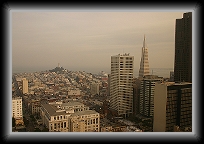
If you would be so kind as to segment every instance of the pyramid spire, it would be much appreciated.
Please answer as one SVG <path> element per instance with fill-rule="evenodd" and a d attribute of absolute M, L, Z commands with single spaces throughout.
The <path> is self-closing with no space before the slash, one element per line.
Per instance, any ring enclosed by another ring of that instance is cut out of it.
<path fill-rule="evenodd" d="M 148 50 L 146 46 L 145 36 L 144 34 L 144 38 L 142 50 L 142 54 L 140 63 L 139 76 L 141 78 L 143 78 L 143 76 L 148 75 L 149 75 L 149 67 L 148 54 Z"/>
<path fill-rule="evenodd" d="M 145 48 L 146 47 L 145 36 L 144 34 L 144 36 L 143 47 Z"/>

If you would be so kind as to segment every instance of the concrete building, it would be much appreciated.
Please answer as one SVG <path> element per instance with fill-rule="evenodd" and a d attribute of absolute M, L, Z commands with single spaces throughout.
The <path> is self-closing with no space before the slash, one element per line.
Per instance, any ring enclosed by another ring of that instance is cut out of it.
<path fill-rule="evenodd" d="M 31 110 L 31 113 L 34 115 L 40 115 L 40 110 L 41 104 L 40 106 L 40 101 L 33 101 L 35 102 L 31 102 L 30 106 Z"/>
<path fill-rule="evenodd" d="M 20 97 L 12 97 L 12 117 L 16 119 L 15 120 L 16 126 L 20 125 L 24 125 L 23 117 L 22 104 L 22 98 Z"/>
<path fill-rule="evenodd" d="M 142 76 L 149 75 L 150 74 L 149 69 L 148 53 L 148 49 L 146 45 L 145 39 L 145 35 L 144 38 L 142 50 L 142 54 L 140 64 L 139 74 L 139 78 L 141 79 L 144 77 Z"/>
<path fill-rule="evenodd" d="M 183 14 L 183 18 L 179 19 L 176 19 L 175 38 L 175 51 L 174 70 L 174 82 L 179 81 L 192 82 L 192 12 L 188 12 L 190 13 L 185 13 Z"/>
<path fill-rule="evenodd" d="M 144 79 L 141 81 L 140 98 L 140 114 L 143 116 L 148 117 L 152 117 L 154 114 L 154 91 L 155 83 L 160 82 L 160 84 L 163 80 L 163 78 L 161 77 L 159 77 L 155 75 L 146 75 L 142 78 Z"/>
<path fill-rule="evenodd" d="M 98 94 L 99 96 L 99 84 L 97 83 L 91 83 L 90 90 L 92 95 L 94 95 Z"/>
<path fill-rule="evenodd" d="M 154 108 L 154 112 L 153 131 L 156 132 L 171 132 L 175 131 L 175 126 L 180 128 L 181 129 L 192 127 L 192 83 L 182 82 L 183 83 L 168 82 L 164 82 L 166 83 L 155 84 Z"/>
<path fill-rule="evenodd" d="M 12 97 L 12 117 L 17 118 L 22 118 L 23 117 L 22 108 L 22 98 L 20 97 Z"/>
<path fill-rule="evenodd" d="M 71 115 L 69 118 L 70 130 L 72 132 L 99 132 L 100 130 L 100 117 L 99 113 L 93 110 L 88 110 L 84 111 L 79 111 L 72 114 Z"/>
<path fill-rule="evenodd" d="M 111 70 L 110 89 L 110 108 L 117 111 L 118 115 L 121 115 L 126 116 L 130 114 L 132 114 L 133 110 L 133 68 L 134 56 L 130 56 L 129 54 L 119 54 L 115 56 L 111 56 Z"/>
<path fill-rule="evenodd" d="M 50 104 L 45 103 L 41 103 L 41 112 L 42 124 L 46 126 L 49 130 L 51 132 L 80 132 L 91 131 L 95 131 L 99 130 L 100 126 L 100 124 L 98 124 L 99 120 L 99 113 L 93 110 L 89 110 L 89 107 L 88 107 L 81 103 L 72 101 L 73 102 L 66 103 L 58 102 L 48 103 Z"/>
<path fill-rule="evenodd" d="M 22 90 L 23 94 L 27 94 L 28 92 L 28 80 L 26 78 L 22 78 Z"/>

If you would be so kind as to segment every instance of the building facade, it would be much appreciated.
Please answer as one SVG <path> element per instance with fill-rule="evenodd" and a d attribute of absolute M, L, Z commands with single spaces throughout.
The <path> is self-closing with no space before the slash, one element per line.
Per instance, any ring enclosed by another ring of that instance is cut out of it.
<path fill-rule="evenodd" d="M 142 76 L 149 75 L 150 74 L 149 69 L 148 53 L 148 49 L 146 45 L 145 39 L 145 35 L 144 38 L 142 50 L 142 54 L 140 64 L 139 74 L 139 78 L 141 79 L 144 77 Z"/>
<path fill-rule="evenodd" d="M 135 78 L 133 80 L 133 115 L 135 116 L 140 113 L 139 109 L 140 103 L 140 85 L 141 81 L 139 79 Z"/>
<path fill-rule="evenodd" d="M 83 132 L 94 131 L 98 131 L 100 127 L 99 118 L 99 113 L 93 110 L 89 110 L 89 107 L 88 107 L 81 103 L 72 101 L 73 102 L 65 103 L 60 102 L 46 103 L 42 103 L 41 106 L 41 112 L 42 124 L 46 126 L 49 130 L 49 132 Z"/>
<path fill-rule="evenodd" d="M 28 80 L 26 78 L 22 78 L 22 90 L 23 94 L 24 94 L 28 93 Z"/>
<path fill-rule="evenodd" d="M 23 117 L 22 104 L 22 98 L 20 97 L 12 97 L 12 117 L 15 118 L 15 122 L 16 126 L 22 125 L 20 126 L 24 125 Z"/>
<path fill-rule="evenodd" d="M 17 118 L 22 118 L 23 117 L 22 108 L 22 98 L 20 97 L 12 97 L 12 117 Z"/>
<path fill-rule="evenodd" d="M 160 84 L 163 80 L 163 78 L 161 77 L 159 77 L 155 75 L 145 75 L 143 78 L 142 82 L 141 80 L 140 98 L 140 114 L 146 117 L 152 117 L 154 114 L 154 91 L 155 83 L 160 82 Z"/>
<path fill-rule="evenodd" d="M 154 101 L 155 105 L 154 110 L 154 114 L 153 131 L 156 132 L 171 132 L 175 131 L 175 126 L 181 128 L 181 129 L 192 128 L 192 83 L 182 82 L 183 83 L 168 82 L 164 82 L 166 83 L 156 84 L 155 87 L 155 92 Z"/>
<path fill-rule="evenodd" d="M 188 12 L 190 13 L 185 13 L 183 14 L 183 18 L 179 19 L 176 19 L 175 38 L 175 51 L 174 70 L 174 81 L 179 81 L 192 82 L 192 12 Z"/>
<path fill-rule="evenodd" d="M 99 96 L 99 84 L 97 83 L 92 83 L 90 87 L 91 94 L 94 95 L 98 94 Z"/>
<path fill-rule="evenodd" d="M 110 108 L 116 111 L 117 111 L 118 115 L 121 115 L 126 116 L 130 114 L 132 114 L 133 108 L 133 68 L 134 56 L 130 56 L 129 54 L 119 54 L 115 56 L 111 56 L 111 66 L 110 93 Z"/>
<path fill-rule="evenodd" d="M 70 131 L 73 132 L 99 132 L 100 130 L 100 117 L 99 113 L 93 110 L 87 110 L 85 111 L 79 111 L 74 113 L 69 117 Z"/>

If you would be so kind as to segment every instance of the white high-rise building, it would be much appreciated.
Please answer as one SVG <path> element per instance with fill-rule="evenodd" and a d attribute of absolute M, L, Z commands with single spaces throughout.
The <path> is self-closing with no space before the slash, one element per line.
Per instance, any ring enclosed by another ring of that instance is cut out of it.
<path fill-rule="evenodd" d="M 119 54 L 115 56 L 111 56 L 111 66 L 110 85 L 110 108 L 114 110 L 116 110 L 118 115 L 122 115 L 127 116 L 133 112 L 133 68 L 134 56 L 130 56 L 129 54 L 122 54 L 124 55 Z"/>
<path fill-rule="evenodd" d="M 22 112 L 22 98 L 20 97 L 13 97 L 12 100 L 12 117 L 14 117 L 16 119 L 22 118 L 23 117 Z"/>
<path fill-rule="evenodd" d="M 139 74 L 139 78 L 143 78 L 143 76 L 148 75 L 150 74 L 149 69 L 148 53 L 148 51 L 145 40 L 145 35 L 144 38 L 142 50 L 142 54 L 140 64 Z"/>
<path fill-rule="evenodd" d="M 22 90 L 23 94 L 29 93 L 28 92 L 28 80 L 25 78 L 23 78 L 22 81 Z"/>

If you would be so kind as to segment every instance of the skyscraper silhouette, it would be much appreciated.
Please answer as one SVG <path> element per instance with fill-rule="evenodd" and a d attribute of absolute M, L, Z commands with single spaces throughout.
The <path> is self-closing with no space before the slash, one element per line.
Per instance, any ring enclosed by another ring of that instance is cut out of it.
<path fill-rule="evenodd" d="M 179 81 L 192 82 L 192 12 L 188 12 L 190 13 L 185 13 L 183 14 L 183 18 L 179 19 L 176 19 L 175 38 L 175 52 L 174 71 L 174 81 Z"/>
<path fill-rule="evenodd" d="M 148 51 L 145 40 L 145 36 L 144 34 L 144 38 L 142 50 L 142 54 L 140 64 L 139 74 L 139 78 L 143 78 L 143 76 L 148 75 L 149 75 L 149 66 L 148 55 Z"/>

